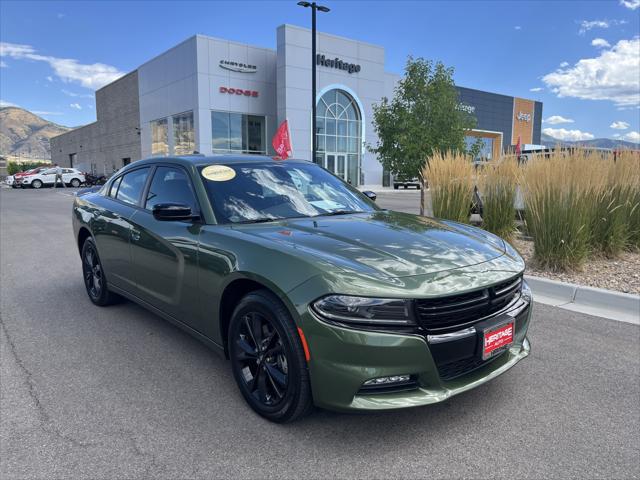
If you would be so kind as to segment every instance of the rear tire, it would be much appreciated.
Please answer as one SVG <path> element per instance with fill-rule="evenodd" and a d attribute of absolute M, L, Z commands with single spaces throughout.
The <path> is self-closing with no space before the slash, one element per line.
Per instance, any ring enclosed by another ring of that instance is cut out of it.
<path fill-rule="evenodd" d="M 399 185 L 398 184 L 394 184 L 393 188 L 396 190 L 400 189 L 399 188 Z"/>
<path fill-rule="evenodd" d="M 34 180 L 31 185 L 33 189 L 40 189 L 43 185 L 42 181 L 38 180 Z"/>
<path fill-rule="evenodd" d="M 83 244 L 81 256 L 82 260 L 83 277 L 88 296 L 94 305 L 102 306 L 106 306 L 117 303 L 121 300 L 121 296 L 109 291 L 107 281 L 100 261 L 95 243 L 92 237 L 88 237 Z"/>
<path fill-rule="evenodd" d="M 267 290 L 259 290 L 247 294 L 239 303 L 234 311 L 229 325 L 228 346 L 233 374 L 243 396 L 254 411 L 268 420 L 279 423 L 291 422 L 308 414 L 313 408 L 309 374 L 304 352 L 297 328 L 287 309 L 277 297 Z"/>

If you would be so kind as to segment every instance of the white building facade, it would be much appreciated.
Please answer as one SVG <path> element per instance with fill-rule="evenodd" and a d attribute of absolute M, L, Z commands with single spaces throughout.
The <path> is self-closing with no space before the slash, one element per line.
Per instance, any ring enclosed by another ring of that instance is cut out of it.
<path fill-rule="evenodd" d="M 119 137 L 101 124 L 99 111 L 97 122 L 52 139 L 52 157 L 57 163 L 107 174 L 131 161 L 152 156 L 220 153 L 273 154 L 271 140 L 278 125 L 287 118 L 289 123 L 295 158 L 312 161 L 311 30 L 283 24 L 277 30 L 277 46 L 275 50 L 199 35 L 192 37 L 140 66 L 125 85 L 138 91 L 123 95 L 123 82 L 107 85 L 95 95 L 109 105 L 109 96 L 117 104 L 116 95 L 138 101 L 139 124 L 123 126 L 129 142 L 134 129 L 138 144 L 128 152 L 102 149 L 102 138 L 118 143 Z M 316 61 L 317 75 L 317 117 L 318 153 L 315 161 L 354 185 L 383 185 L 383 169 L 376 156 L 367 150 L 367 145 L 376 145 L 377 138 L 372 125 L 373 107 L 384 97 L 391 98 L 399 76 L 385 71 L 385 52 L 384 47 L 318 32 Z M 92 158 L 84 145 L 91 142 Z M 101 161 L 96 168 L 96 151 Z"/>

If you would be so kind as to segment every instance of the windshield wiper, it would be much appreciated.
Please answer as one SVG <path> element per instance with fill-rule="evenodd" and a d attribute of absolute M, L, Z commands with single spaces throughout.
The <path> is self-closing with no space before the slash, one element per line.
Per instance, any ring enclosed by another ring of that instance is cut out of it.
<path fill-rule="evenodd" d="M 326 213 L 322 213 L 317 215 L 312 216 L 314 217 L 325 216 L 330 216 L 343 215 L 350 214 L 365 213 L 361 211 L 345 210 L 335 210 Z"/>
<path fill-rule="evenodd" d="M 276 221 L 283 220 L 280 218 L 268 218 L 264 217 L 266 218 L 261 218 L 255 219 L 245 220 L 237 222 L 232 222 L 235 224 L 245 224 L 262 223 Z"/>

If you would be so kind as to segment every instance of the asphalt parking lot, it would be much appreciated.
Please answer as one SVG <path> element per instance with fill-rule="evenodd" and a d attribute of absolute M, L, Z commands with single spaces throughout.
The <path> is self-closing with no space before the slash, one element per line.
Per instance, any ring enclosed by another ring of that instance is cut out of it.
<path fill-rule="evenodd" d="M 276 425 L 261 419 L 244 404 L 226 362 L 182 331 L 130 302 L 102 309 L 92 305 L 84 292 L 79 258 L 71 230 L 71 191 L 0 189 L 0 362 L 0 477 L 5 478 L 201 478 L 210 477 L 257 478 L 490 478 L 640 478 L 640 327 L 537 305 L 530 331 L 532 355 L 497 380 L 438 405 L 383 414 L 349 415 L 320 411 L 296 424 Z"/>

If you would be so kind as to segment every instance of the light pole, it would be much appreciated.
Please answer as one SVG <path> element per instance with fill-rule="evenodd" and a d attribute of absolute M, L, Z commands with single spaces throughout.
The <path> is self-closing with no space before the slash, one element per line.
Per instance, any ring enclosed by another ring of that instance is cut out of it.
<path fill-rule="evenodd" d="M 299 1 L 297 5 L 307 8 L 307 7 L 311 8 L 312 14 L 312 93 L 312 161 L 316 162 L 317 143 L 316 126 L 316 11 L 325 12 L 325 13 L 331 10 L 327 7 L 319 5 L 315 2 Z"/>

